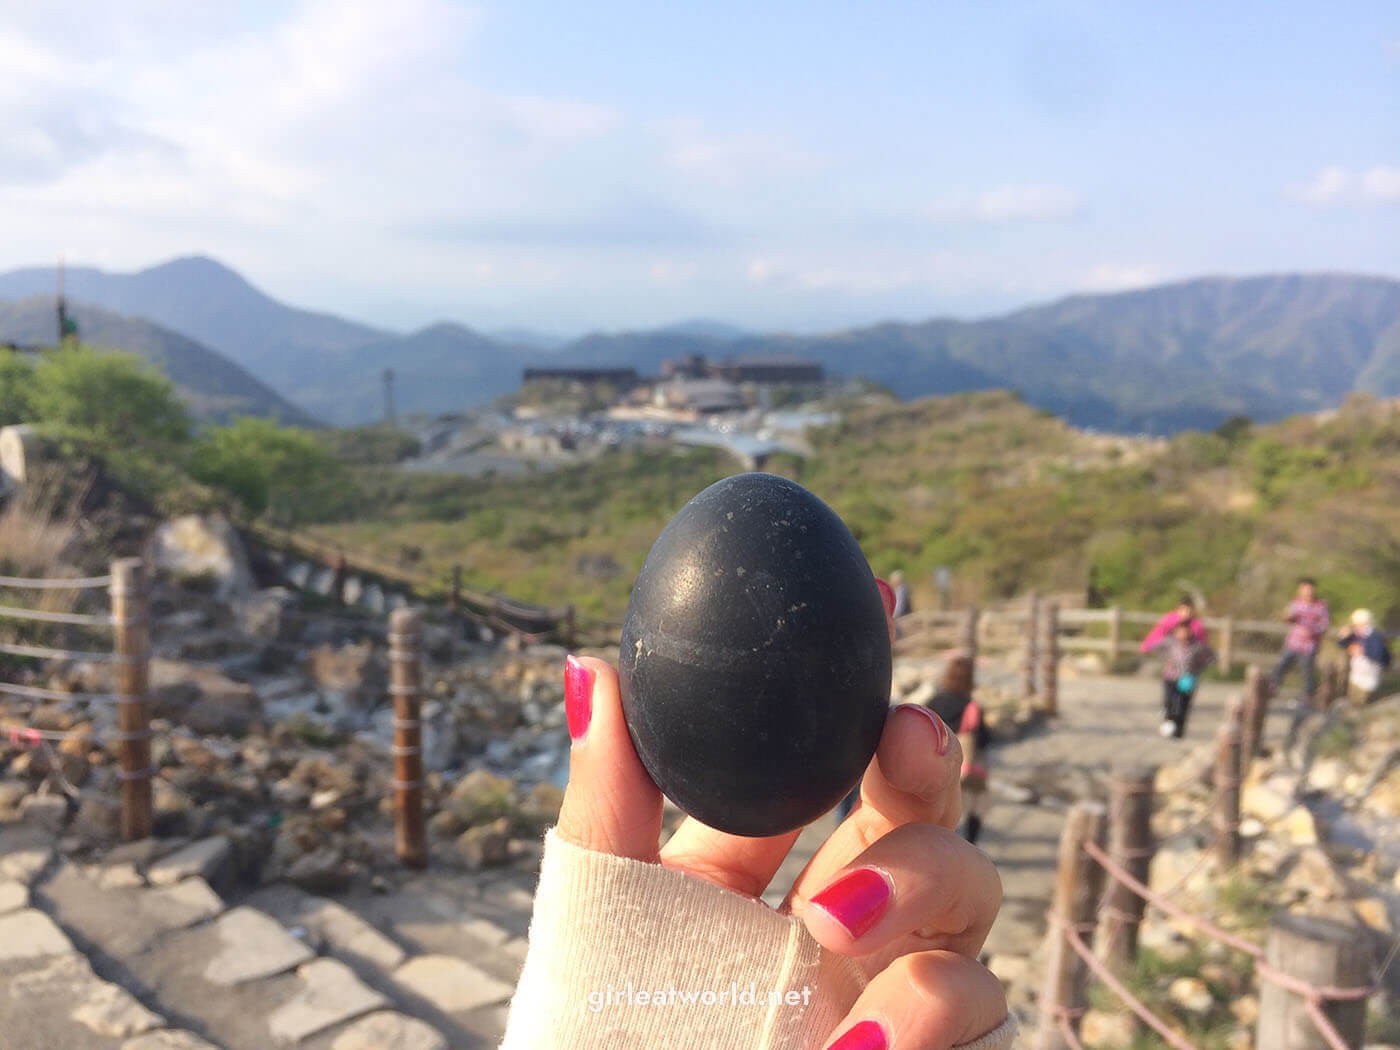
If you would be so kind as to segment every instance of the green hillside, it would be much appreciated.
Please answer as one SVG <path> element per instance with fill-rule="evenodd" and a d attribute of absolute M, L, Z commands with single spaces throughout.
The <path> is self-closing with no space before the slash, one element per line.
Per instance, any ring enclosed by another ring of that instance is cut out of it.
<path fill-rule="evenodd" d="M 953 569 L 957 601 L 988 602 L 1029 588 L 1083 589 L 1092 575 L 1107 599 L 1138 607 L 1164 606 L 1185 586 L 1200 590 L 1215 609 L 1270 616 L 1303 571 L 1322 577 L 1326 595 L 1342 606 L 1367 604 L 1393 623 L 1400 615 L 1400 403 L 1354 396 L 1340 412 L 1255 428 L 1238 420 L 1215 433 L 1187 433 L 1167 442 L 1083 433 L 1003 392 L 985 392 L 904 403 L 883 401 L 847 406 L 844 422 L 816 433 L 810 460 L 780 459 L 769 468 L 798 479 L 834 506 L 856 533 L 877 572 L 903 568 L 914 584 L 916 603 L 932 601 L 931 571 L 941 564 Z M 363 467 L 335 522 L 321 528 L 344 542 L 445 574 L 460 562 L 471 584 L 550 604 L 573 602 L 589 616 L 620 619 L 632 581 L 650 544 L 674 511 L 701 487 L 735 470 L 719 452 L 621 452 L 592 464 L 519 479 L 468 480 Z"/>

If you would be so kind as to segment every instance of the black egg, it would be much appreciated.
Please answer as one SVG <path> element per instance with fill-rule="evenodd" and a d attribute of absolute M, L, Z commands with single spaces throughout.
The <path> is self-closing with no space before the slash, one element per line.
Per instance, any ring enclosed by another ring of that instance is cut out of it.
<path fill-rule="evenodd" d="M 774 474 L 750 473 L 730 477 L 707 488 L 683 507 L 653 544 L 633 588 L 623 630 L 619 664 L 624 715 L 637 753 L 656 785 L 683 811 L 716 829 L 747 836 L 771 836 L 802 826 L 831 808 L 855 785 L 874 753 L 886 718 L 891 678 L 891 652 L 884 608 L 872 573 L 856 540 L 835 512 L 802 486 Z"/>

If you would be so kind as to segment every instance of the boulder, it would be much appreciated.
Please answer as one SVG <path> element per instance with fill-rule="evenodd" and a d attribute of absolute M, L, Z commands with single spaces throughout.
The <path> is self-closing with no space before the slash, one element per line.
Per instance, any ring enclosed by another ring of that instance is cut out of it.
<path fill-rule="evenodd" d="M 1214 996 L 1206 983 L 1198 977 L 1178 977 L 1172 981 L 1168 988 L 1168 998 L 1175 1004 L 1190 1014 L 1203 1015 L 1209 1013 L 1215 1004 Z"/>
<path fill-rule="evenodd" d="M 315 683 L 338 723 L 348 728 L 358 726 L 366 720 L 369 712 L 386 694 L 386 674 L 382 662 L 375 659 L 374 646 L 368 641 L 337 647 L 326 643 L 312 650 L 306 661 L 305 670 L 309 678 Z"/>
<path fill-rule="evenodd" d="M 457 839 L 457 847 L 464 863 L 469 870 L 478 870 L 484 867 L 498 866 L 508 863 L 510 859 L 510 822 L 504 817 L 488 824 L 471 827 Z"/>
<path fill-rule="evenodd" d="M 454 788 L 444 808 L 449 809 L 466 828 L 489 822 L 512 813 L 515 808 L 514 785 L 512 781 L 479 769 L 466 775 Z"/>
<path fill-rule="evenodd" d="M 153 659 L 150 664 L 150 694 L 154 702 L 154 714 L 202 735 L 243 734 L 262 712 L 255 690 L 248 685 L 233 680 L 215 669 L 171 660 Z"/>
<path fill-rule="evenodd" d="M 186 515 L 163 523 L 156 531 L 150 543 L 150 555 L 157 569 L 185 583 L 207 583 L 218 596 L 224 599 L 242 598 L 252 591 L 253 581 L 244 544 L 230 523 L 220 515 Z"/>
<path fill-rule="evenodd" d="M 243 632 L 251 636 L 274 642 L 293 642 L 298 639 L 302 622 L 290 614 L 296 607 L 298 600 L 292 591 L 283 587 L 272 587 L 255 593 L 247 597 L 238 607 L 238 623 Z"/>

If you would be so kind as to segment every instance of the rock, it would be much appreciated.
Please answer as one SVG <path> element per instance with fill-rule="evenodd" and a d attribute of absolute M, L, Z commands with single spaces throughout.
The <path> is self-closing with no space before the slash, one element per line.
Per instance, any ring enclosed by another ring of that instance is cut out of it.
<path fill-rule="evenodd" d="M 115 842 L 120 834 L 120 803 L 114 799 L 85 793 L 82 797 L 72 823 L 72 832 L 89 845 L 102 845 Z"/>
<path fill-rule="evenodd" d="M 294 997 L 273 1011 L 268 1020 L 270 1033 L 275 1041 L 292 1043 L 299 1042 L 327 1028 L 389 1005 L 386 998 L 363 984 L 345 964 L 332 959 L 318 958 L 300 967 L 297 972 L 303 986 Z"/>
<path fill-rule="evenodd" d="M 50 865 L 56 853 L 50 846 L 32 846 L 13 850 L 0 856 L 0 873 L 27 886 L 32 885 L 39 875 Z"/>
<path fill-rule="evenodd" d="M 315 955 L 305 944 L 291 936 L 276 922 L 261 912 L 245 906 L 228 912 L 215 922 L 221 942 L 221 949 L 208 963 L 204 971 L 205 979 L 217 985 L 230 986 L 284 972 L 310 960 Z"/>
<path fill-rule="evenodd" d="M 409 993 L 425 1000 L 444 1013 L 462 1012 L 508 999 L 512 991 L 510 986 L 484 973 L 465 961 L 454 957 L 441 955 L 420 955 L 408 961 L 393 974 L 394 982 Z"/>
<path fill-rule="evenodd" d="M 156 715 L 202 736 L 217 735 L 243 735 L 261 714 L 261 706 L 254 690 L 249 685 L 232 679 L 213 668 L 165 659 L 152 659 L 150 666 L 150 687 Z"/>
<path fill-rule="evenodd" d="M 385 670 L 375 658 L 372 643 L 365 642 L 337 647 L 327 644 L 316 647 L 308 656 L 305 667 L 306 673 L 317 686 L 323 698 L 331 709 L 337 723 L 349 729 L 363 724 L 368 713 L 386 693 Z"/>
<path fill-rule="evenodd" d="M 1180 832 L 1165 839 L 1159 844 L 1150 864 L 1149 886 L 1157 891 L 1170 891 L 1180 887 L 1194 888 L 1208 881 L 1209 873 L 1204 849 L 1193 832 Z"/>
<path fill-rule="evenodd" d="M 489 824 L 471 827 L 457 839 L 457 848 L 467 868 L 471 870 L 506 864 L 510 859 L 510 822 L 505 818 L 501 818 Z"/>
<path fill-rule="evenodd" d="M 158 860 L 147 869 L 147 878 L 153 886 L 170 886 L 187 878 L 198 877 L 213 885 L 218 885 L 231 874 L 231 845 L 228 839 L 222 836 L 213 836 L 187 846 Z"/>
<path fill-rule="evenodd" d="M 385 1011 L 372 1014 L 352 1024 L 337 1036 L 331 1046 L 331 1050 L 438 1050 L 447 1050 L 448 1044 L 438 1032 L 423 1022 L 394 1012 Z"/>
<path fill-rule="evenodd" d="M 1266 828 L 1263 822 L 1253 817 L 1246 817 L 1241 819 L 1239 830 L 1241 837 L 1247 839 L 1256 839 L 1265 834 Z"/>
<path fill-rule="evenodd" d="M 1292 808 L 1280 819 L 1273 826 L 1274 833 L 1280 835 L 1293 845 L 1310 845 L 1319 842 L 1315 818 L 1312 813 L 1306 806 L 1298 805 Z"/>
<path fill-rule="evenodd" d="M 31 795 L 24 799 L 19 805 L 19 814 L 22 822 L 54 834 L 60 833 L 66 824 L 68 817 L 68 799 L 61 795 Z"/>
<path fill-rule="evenodd" d="M 563 790 L 552 783 L 542 782 L 533 786 L 520 807 L 519 816 L 528 829 L 538 834 L 557 822 L 563 798 Z"/>
<path fill-rule="evenodd" d="M 224 902 L 201 877 L 196 876 L 185 879 L 174 886 L 149 890 L 141 895 L 139 906 L 144 914 L 150 917 L 151 924 L 162 930 L 182 929 L 215 917 L 224 910 Z"/>
<path fill-rule="evenodd" d="M 1131 1046 L 1135 1037 L 1137 1025 L 1135 1016 L 1128 1011 L 1112 1012 L 1090 1009 L 1084 1015 L 1081 1022 L 1080 1036 L 1085 1045 L 1108 1050 L 1115 1050 Z"/>
<path fill-rule="evenodd" d="M 164 523 L 156 531 L 150 543 L 150 553 L 157 570 L 184 582 L 208 586 L 219 597 L 225 599 L 244 597 L 252 591 L 253 581 L 245 549 L 235 530 L 226 519 L 218 515 L 186 515 Z"/>
<path fill-rule="evenodd" d="M 220 1050 L 216 1046 L 187 1031 L 167 1029 L 161 1029 L 122 1043 L 120 1050 Z"/>
<path fill-rule="evenodd" d="M 336 893 L 348 888 L 358 868 L 346 859 L 340 850 L 333 846 L 325 846 L 305 853 L 295 859 L 284 871 L 283 879 L 312 893 Z"/>
<path fill-rule="evenodd" d="M 26 886 L 16 881 L 5 879 L 0 881 L 0 916 L 29 906 L 29 894 Z"/>
<path fill-rule="evenodd" d="M 164 1026 L 165 1019 L 146 1008 L 124 989 L 114 984 L 94 979 L 85 989 L 81 999 L 72 1010 L 70 1017 L 100 1035 L 118 1038 L 139 1035 Z"/>
<path fill-rule="evenodd" d="M 1247 781 L 1241 794 L 1241 813 L 1258 819 L 1269 825 L 1287 814 L 1295 805 L 1292 778 L 1275 776 L 1264 782 Z"/>
<path fill-rule="evenodd" d="M 1392 936 L 1395 931 L 1388 904 L 1383 898 L 1376 896 L 1370 896 L 1352 900 L 1351 905 L 1357 917 L 1370 928 L 1388 937 Z"/>
<path fill-rule="evenodd" d="M 67 937 L 47 915 L 33 908 L 28 908 L 0 916 L 0 963 L 15 960 L 26 960 L 73 953 L 74 949 Z"/>
<path fill-rule="evenodd" d="M 515 809 L 514 786 L 512 781 L 479 769 L 467 774 L 454 788 L 445 806 L 453 812 L 464 827 L 468 827 L 489 822 L 509 814 Z"/>
<path fill-rule="evenodd" d="M 297 617 L 290 615 L 299 602 L 293 591 L 283 587 L 272 587 L 252 594 L 239 604 L 237 615 L 239 626 L 247 635 L 273 642 L 295 642 L 300 636 L 302 624 Z"/>
<path fill-rule="evenodd" d="M 1168 997 L 1175 1004 L 1190 1013 L 1200 1015 L 1208 1014 L 1215 1005 L 1214 996 L 1204 981 L 1194 977 L 1178 977 L 1172 981 L 1168 988 Z"/>
<path fill-rule="evenodd" d="M 1326 793 L 1334 793 L 1340 791 L 1347 776 L 1347 769 L 1344 763 L 1336 759 L 1318 759 L 1313 762 L 1308 774 L 1308 785 L 1311 789 Z"/>
<path fill-rule="evenodd" d="M 1322 899 L 1334 899 L 1346 896 L 1347 890 L 1346 884 L 1328 855 L 1316 845 L 1308 845 L 1296 853 L 1283 881 L 1283 886 L 1300 896 L 1314 895 Z"/>
<path fill-rule="evenodd" d="M 1259 1013 L 1259 1002 L 1257 996 L 1252 994 L 1244 994 L 1232 998 L 1229 1004 L 1230 1012 L 1239 1024 L 1253 1030 L 1257 1024 Z"/>
<path fill-rule="evenodd" d="M 17 780 L 7 779 L 0 781 L 0 822 L 17 819 L 19 815 L 19 806 L 23 800 L 30 793 L 27 784 Z"/>

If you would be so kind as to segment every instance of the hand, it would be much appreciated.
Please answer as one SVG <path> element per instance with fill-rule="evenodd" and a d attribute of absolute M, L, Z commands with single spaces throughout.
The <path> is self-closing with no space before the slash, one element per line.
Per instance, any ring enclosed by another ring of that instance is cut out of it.
<path fill-rule="evenodd" d="M 864 777 L 859 805 L 813 856 L 781 906 L 800 918 L 821 946 L 855 960 L 870 982 L 832 1037 L 868 1021 L 881 1027 L 886 1044 L 905 1050 L 948 1050 L 997 1028 L 1008 1016 L 1001 983 L 975 960 L 1001 903 L 1000 878 L 988 857 L 953 832 L 960 817 L 959 776 L 963 758 L 956 738 L 938 718 L 915 704 L 893 709 L 875 756 Z M 661 848 L 662 798 L 635 754 L 622 717 L 616 672 L 602 660 L 582 659 L 570 673 L 591 677 L 591 711 L 572 751 L 570 778 L 558 825 L 560 836 L 587 849 L 662 865 L 755 898 L 761 896 L 799 835 L 798 831 L 768 838 L 744 838 L 721 833 L 688 817 Z"/>

